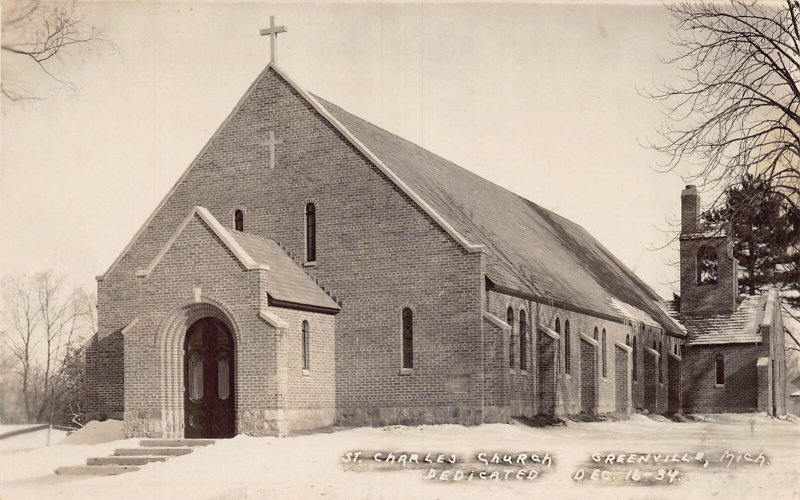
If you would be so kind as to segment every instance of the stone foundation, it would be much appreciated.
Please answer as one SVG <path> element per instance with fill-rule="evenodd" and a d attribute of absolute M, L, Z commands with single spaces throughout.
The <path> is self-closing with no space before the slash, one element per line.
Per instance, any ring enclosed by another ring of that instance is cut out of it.
<path fill-rule="evenodd" d="M 482 408 L 467 406 L 427 406 L 423 407 L 367 407 L 336 409 L 336 425 L 347 426 L 371 426 L 378 427 L 390 425 L 450 424 L 477 425 L 484 423 L 508 423 L 513 416 L 511 407 L 486 406 Z"/>

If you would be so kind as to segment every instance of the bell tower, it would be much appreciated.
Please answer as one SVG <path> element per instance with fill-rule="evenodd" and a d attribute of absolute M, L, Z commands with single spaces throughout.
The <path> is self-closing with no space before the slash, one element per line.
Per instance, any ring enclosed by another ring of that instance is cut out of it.
<path fill-rule="evenodd" d="M 735 311 L 738 292 L 738 264 L 734 257 L 731 237 L 727 228 L 723 225 L 710 224 L 701 220 L 700 199 L 696 186 L 688 184 L 681 193 L 680 273 L 680 314 L 693 315 L 708 315 L 718 313 L 729 313 Z"/>

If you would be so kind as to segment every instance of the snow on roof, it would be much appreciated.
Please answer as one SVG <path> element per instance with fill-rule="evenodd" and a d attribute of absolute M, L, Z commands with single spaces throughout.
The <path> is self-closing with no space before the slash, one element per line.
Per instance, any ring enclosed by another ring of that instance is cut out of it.
<path fill-rule="evenodd" d="M 674 318 L 684 326 L 689 337 L 689 345 L 701 345 L 763 342 L 759 330 L 763 319 L 767 296 L 761 296 L 747 296 L 741 299 L 735 311 L 727 313 L 699 316 L 682 315 L 677 312 L 672 302 L 662 302 L 661 306 Z"/>
<path fill-rule="evenodd" d="M 431 207 L 448 225 L 474 245 L 484 245 L 487 258 L 486 275 L 493 284 L 543 300 L 552 300 L 604 315 L 619 317 L 621 310 L 610 305 L 608 298 L 633 307 L 623 307 L 628 313 L 649 317 L 652 324 L 659 325 L 668 331 L 680 334 L 679 326 L 657 306 L 658 295 L 581 226 L 479 176 L 415 144 L 370 123 L 317 96 L 312 97 L 364 147 L 400 180 Z"/>
<path fill-rule="evenodd" d="M 625 317 L 634 321 L 646 324 L 650 326 L 654 326 L 659 327 L 660 325 L 650 314 L 636 307 L 609 296 L 610 305 Z"/>

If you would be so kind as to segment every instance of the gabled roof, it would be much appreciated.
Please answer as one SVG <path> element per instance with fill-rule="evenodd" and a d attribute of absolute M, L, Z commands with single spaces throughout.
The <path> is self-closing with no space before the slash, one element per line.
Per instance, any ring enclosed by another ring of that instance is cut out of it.
<path fill-rule="evenodd" d="M 544 302 L 550 301 L 595 314 L 658 325 L 677 335 L 683 335 L 682 331 L 657 304 L 658 296 L 582 227 L 464 169 L 445 159 L 347 112 L 341 108 L 314 95 L 315 100 L 366 149 L 420 198 L 457 233 L 472 244 L 484 246 L 487 254 L 487 278 L 499 288 L 515 291 Z"/>
<path fill-rule="evenodd" d="M 623 321 L 643 321 L 659 325 L 675 335 L 683 335 L 682 330 L 656 303 L 660 298 L 641 280 L 580 226 L 476 175 L 414 144 L 365 121 L 324 100 L 308 93 L 271 62 L 259 75 L 197 157 L 202 155 L 252 92 L 257 82 L 272 70 L 297 91 L 310 105 L 467 252 L 487 252 L 487 280 L 500 290 L 582 312 Z M 191 170 L 194 160 L 105 273 L 96 278 L 102 280 L 111 273 Z"/>
<path fill-rule="evenodd" d="M 759 329 L 765 318 L 766 295 L 760 296 L 747 296 L 739 300 L 736 310 L 730 313 L 721 313 L 709 315 L 696 316 L 682 315 L 674 309 L 674 302 L 664 302 L 663 305 L 670 314 L 685 327 L 689 338 L 689 345 L 701 345 L 751 343 L 763 342 Z"/>
<path fill-rule="evenodd" d="M 137 276 L 146 277 L 153 271 L 189 223 L 196 218 L 203 222 L 229 250 L 245 269 L 252 270 L 258 269 L 268 271 L 267 280 L 267 291 L 270 301 L 275 302 L 277 306 L 288 307 L 305 306 L 320 312 L 334 313 L 339 311 L 339 305 L 320 288 L 274 241 L 231 230 L 225 227 L 204 207 L 196 206 L 190 212 L 156 256 L 147 267 L 137 272 Z"/>

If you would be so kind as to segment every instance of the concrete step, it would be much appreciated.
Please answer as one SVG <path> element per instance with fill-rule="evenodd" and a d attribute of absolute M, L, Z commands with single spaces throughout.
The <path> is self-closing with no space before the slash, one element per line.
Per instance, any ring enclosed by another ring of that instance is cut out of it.
<path fill-rule="evenodd" d="M 84 466 L 63 466 L 56 469 L 55 474 L 60 475 L 117 475 L 125 473 L 132 472 L 139 470 L 140 466 L 113 465 L 91 466 L 88 465 Z"/>
<path fill-rule="evenodd" d="M 143 447 L 184 447 L 207 446 L 215 443 L 215 439 L 142 439 L 139 444 Z"/>
<path fill-rule="evenodd" d="M 190 447 L 181 447 L 183 448 L 175 447 L 167 448 L 145 447 L 138 448 L 127 448 L 117 449 L 113 452 L 115 456 L 176 456 L 187 455 L 194 450 Z"/>
<path fill-rule="evenodd" d="M 152 462 L 163 462 L 171 457 L 165 456 L 109 456 L 111 457 L 88 458 L 87 461 L 87 465 L 92 466 L 118 465 L 125 466 L 133 465 L 138 466 L 145 465 Z"/>

